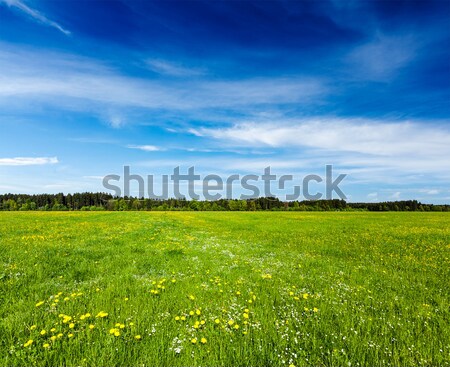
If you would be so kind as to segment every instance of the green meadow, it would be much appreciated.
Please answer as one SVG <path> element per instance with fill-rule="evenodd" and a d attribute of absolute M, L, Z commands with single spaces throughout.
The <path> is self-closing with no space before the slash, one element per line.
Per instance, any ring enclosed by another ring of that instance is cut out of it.
<path fill-rule="evenodd" d="M 384 366 L 450 366 L 450 313 L 449 309 L 450 249 L 450 213 L 283 212 L 1 212 L 0 217 L 0 366 L 7 366 Z"/>

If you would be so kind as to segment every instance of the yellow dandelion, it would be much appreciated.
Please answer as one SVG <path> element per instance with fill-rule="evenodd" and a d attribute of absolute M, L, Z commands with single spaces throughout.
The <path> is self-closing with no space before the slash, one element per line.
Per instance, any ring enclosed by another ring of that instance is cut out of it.
<path fill-rule="evenodd" d="M 239 329 L 240 326 L 237 324 L 235 324 L 234 327 L 236 330 Z"/>
<path fill-rule="evenodd" d="M 189 314 L 191 316 L 192 316 L 196 313 L 194 311 L 190 311 Z"/>
<path fill-rule="evenodd" d="M 217 318 L 213 321 L 217 324 L 220 324 L 220 319 Z"/>
<path fill-rule="evenodd" d="M 31 339 L 30 339 L 22 346 L 27 347 L 33 344 L 33 340 Z"/>
<path fill-rule="evenodd" d="M 201 314 L 201 310 L 199 309 L 196 310 L 196 315 L 200 315 Z"/>
<path fill-rule="evenodd" d="M 41 329 L 40 335 L 46 335 L 46 333 L 47 333 L 45 329 L 43 329 L 42 331 Z"/>
<path fill-rule="evenodd" d="M 90 331 L 91 329 L 92 331 L 95 327 L 95 325 L 91 324 L 89 326 Z"/>
<path fill-rule="evenodd" d="M 38 307 L 42 306 L 45 302 L 43 301 L 41 301 L 35 304 L 37 305 L 34 306 Z"/>
<path fill-rule="evenodd" d="M 229 320 L 228 323 L 228 325 L 232 326 L 234 324 L 234 320 Z"/>
<path fill-rule="evenodd" d="M 56 336 L 52 336 L 50 339 L 52 341 L 54 341 L 58 338 Z"/>
<path fill-rule="evenodd" d="M 198 343 L 197 342 L 197 340 L 198 339 L 195 338 L 191 339 L 191 343 L 194 344 Z"/>
<path fill-rule="evenodd" d="M 185 316 L 181 316 L 180 318 L 183 322 L 184 320 L 185 322 L 186 318 Z"/>
<path fill-rule="evenodd" d="M 141 335 L 135 335 L 134 339 L 135 338 L 137 340 L 141 340 L 142 339 Z"/>
<path fill-rule="evenodd" d="M 30 328 L 30 330 L 35 330 L 37 327 L 37 325 L 32 325 Z"/>
<path fill-rule="evenodd" d="M 201 337 L 201 342 L 202 344 L 206 344 L 207 343 L 207 339 L 203 337 L 202 339 Z"/>
<path fill-rule="evenodd" d="M 45 344 L 44 342 L 43 347 L 47 349 L 50 348 L 50 344 L 46 343 Z"/>
<path fill-rule="evenodd" d="M 180 319 L 179 315 L 178 317 L 177 315 L 175 318 L 176 321 L 179 321 Z"/>
<path fill-rule="evenodd" d="M 72 338 L 74 335 L 75 334 L 69 333 L 68 336 L 68 338 Z"/>
<path fill-rule="evenodd" d="M 246 320 L 247 319 L 249 318 L 249 314 L 248 313 L 244 313 L 243 316 Z"/>
<path fill-rule="evenodd" d="M 69 326 L 70 329 L 73 329 L 75 325 L 74 323 L 70 323 Z"/>
<path fill-rule="evenodd" d="M 319 311 L 318 308 L 314 307 L 313 310 L 313 312 L 318 312 Z"/>

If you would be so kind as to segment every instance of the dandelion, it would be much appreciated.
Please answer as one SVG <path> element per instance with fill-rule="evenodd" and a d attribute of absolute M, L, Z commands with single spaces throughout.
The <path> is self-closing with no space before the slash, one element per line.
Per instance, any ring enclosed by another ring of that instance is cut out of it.
<path fill-rule="evenodd" d="M 56 328 L 51 328 L 50 330 L 53 334 L 56 330 Z"/>
<path fill-rule="evenodd" d="M 195 315 L 200 315 L 201 314 L 201 310 L 199 309 L 197 309 L 195 313 L 197 314 Z"/>
<path fill-rule="evenodd" d="M 178 317 L 177 315 L 175 318 L 176 321 L 179 321 L 180 319 L 179 315 Z"/>
<path fill-rule="evenodd" d="M 308 293 L 304 293 L 303 295 L 303 299 L 308 299 L 309 298 L 309 294 Z"/>
<path fill-rule="evenodd" d="M 124 300 L 126 302 L 130 299 L 127 297 L 125 297 Z"/>
<path fill-rule="evenodd" d="M 196 313 L 194 311 L 190 311 L 189 314 L 191 316 L 192 316 Z"/>
<path fill-rule="evenodd" d="M 92 331 L 95 327 L 95 325 L 91 324 L 89 326 L 90 331 L 91 329 Z"/>
<path fill-rule="evenodd" d="M 249 318 L 249 314 L 248 313 L 244 313 L 243 316 L 246 320 L 247 319 Z"/>
<path fill-rule="evenodd" d="M 31 339 L 30 339 L 22 346 L 27 347 L 33 344 L 33 340 Z"/>
<path fill-rule="evenodd" d="M 105 311 L 100 311 L 97 315 L 96 317 L 99 318 L 104 318 L 108 316 L 108 313 L 104 312 Z"/>
<path fill-rule="evenodd" d="M 198 343 L 197 342 L 197 340 L 198 339 L 195 338 L 191 339 L 191 343 L 194 344 Z"/>
<path fill-rule="evenodd" d="M 217 318 L 213 321 L 217 324 L 220 324 L 220 319 Z"/>
<path fill-rule="evenodd" d="M 313 310 L 313 312 L 318 312 L 319 311 L 318 308 L 314 307 Z"/>
<path fill-rule="evenodd" d="M 47 349 L 50 348 L 50 344 L 46 343 L 45 344 L 44 342 L 43 347 Z"/>
<path fill-rule="evenodd" d="M 37 327 L 37 325 L 32 325 L 30 328 L 30 330 L 35 330 Z"/>
<path fill-rule="evenodd" d="M 55 336 L 53 336 L 49 339 L 53 342 L 58 338 Z"/>
<path fill-rule="evenodd" d="M 203 337 L 202 339 L 201 337 L 201 342 L 202 344 L 206 344 L 207 343 L 207 339 Z"/>
<path fill-rule="evenodd" d="M 231 326 L 235 323 L 234 322 L 233 320 L 229 320 L 228 323 L 229 326 Z"/>
<path fill-rule="evenodd" d="M 34 306 L 38 307 L 42 306 L 45 302 L 43 301 L 41 301 L 35 304 L 37 305 Z"/>
<path fill-rule="evenodd" d="M 191 300 L 195 300 L 195 296 L 191 295 L 189 295 L 189 299 Z"/>
<path fill-rule="evenodd" d="M 68 336 L 68 338 L 72 338 L 74 335 L 75 334 L 69 333 Z"/>
<path fill-rule="evenodd" d="M 73 329 L 75 325 L 74 323 L 70 323 L 69 326 L 70 329 Z"/>
<path fill-rule="evenodd" d="M 185 316 L 181 316 L 180 318 L 183 322 L 184 320 L 185 322 L 186 318 Z"/>
<path fill-rule="evenodd" d="M 60 332 L 57 336 L 58 339 L 62 338 L 63 336 L 62 332 L 61 334 Z"/>
<path fill-rule="evenodd" d="M 235 324 L 234 327 L 234 329 L 237 329 L 235 330 L 239 329 L 240 326 L 237 324 Z"/>
<path fill-rule="evenodd" d="M 141 335 L 135 335 L 134 339 L 135 338 L 137 340 L 141 340 L 142 339 Z"/>
<path fill-rule="evenodd" d="M 47 333 L 45 329 L 43 329 L 42 331 L 41 329 L 40 335 L 43 335 L 41 336 L 46 335 L 46 333 Z"/>

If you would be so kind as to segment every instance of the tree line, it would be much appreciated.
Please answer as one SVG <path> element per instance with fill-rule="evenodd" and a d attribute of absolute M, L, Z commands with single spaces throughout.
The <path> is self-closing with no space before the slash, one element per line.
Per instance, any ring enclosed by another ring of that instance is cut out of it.
<path fill-rule="evenodd" d="M 222 199 L 215 201 L 201 201 L 171 198 L 166 200 L 148 199 L 141 199 L 134 197 L 114 197 L 110 194 L 84 192 L 86 193 L 65 194 L 61 193 L 55 194 L 38 194 L 34 195 L 20 194 L 0 194 L 0 211 L 27 211 L 31 210 L 48 211 L 98 211 L 102 210 L 115 211 L 225 211 L 450 211 L 450 205 L 422 204 L 416 200 L 412 200 L 372 203 L 348 203 L 343 200 L 335 199 L 331 200 L 299 201 L 285 202 L 273 197 L 263 197 L 255 199 L 242 200 L 234 199 Z"/>

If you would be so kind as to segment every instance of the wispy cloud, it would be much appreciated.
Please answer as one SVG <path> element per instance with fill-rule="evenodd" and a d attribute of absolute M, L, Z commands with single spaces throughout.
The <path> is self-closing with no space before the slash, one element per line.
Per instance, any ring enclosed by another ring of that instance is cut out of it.
<path fill-rule="evenodd" d="M 38 22 L 57 29 L 61 32 L 66 35 L 70 35 L 72 33 L 65 29 L 60 25 L 56 22 L 50 19 L 40 12 L 32 8 L 31 8 L 22 1 L 18 0 L 0 0 L 0 3 L 6 3 L 9 7 L 13 7 L 18 9 Z"/>
<path fill-rule="evenodd" d="M 41 165 L 54 164 L 59 163 L 57 157 L 16 157 L 14 158 L 0 158 L 0 166 L 22 166 L 37 165 Z"/>
<path fill-rule="evenodd" d="M 160 151 L 164 149 L 161 148 L 153 145 L 128 145 L 127 147 L 131 149 L 136 149 L 148 152 Z"/>
<path fill-rule="evenodd" d="M 165 60 L 155 59 L 148 59 L 144 62 L 148 68 L 157 73 L 162 74 L 178 77 L 186 77 L 199 76 L 205 74 L 205 71 L 195 68 L 191 68 L 171 62 Z"/>

